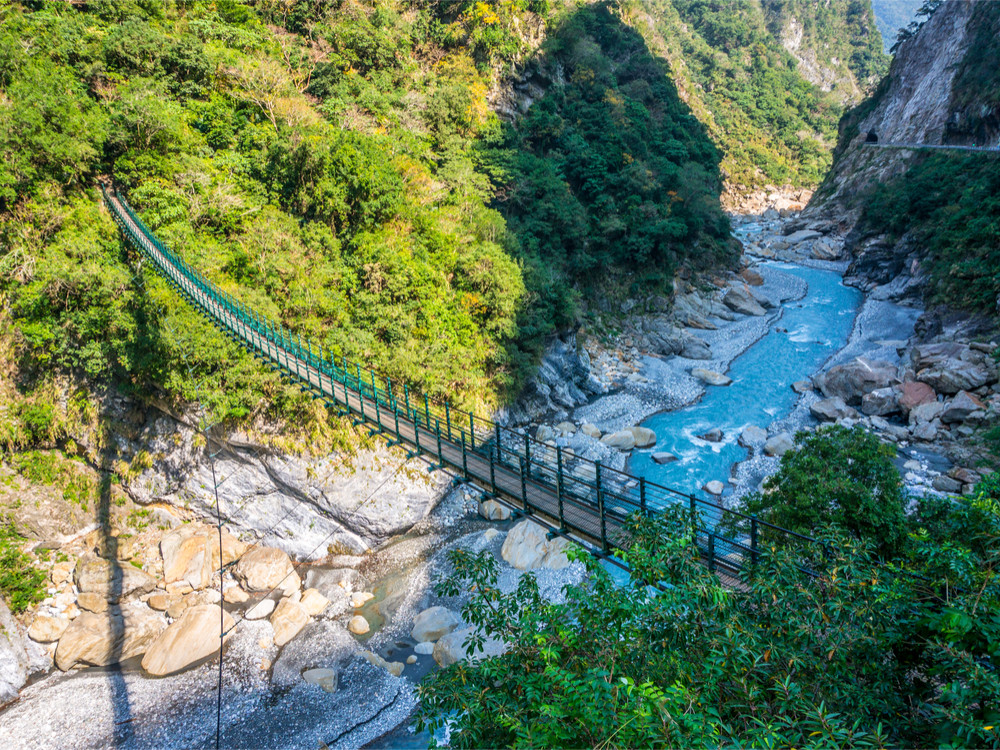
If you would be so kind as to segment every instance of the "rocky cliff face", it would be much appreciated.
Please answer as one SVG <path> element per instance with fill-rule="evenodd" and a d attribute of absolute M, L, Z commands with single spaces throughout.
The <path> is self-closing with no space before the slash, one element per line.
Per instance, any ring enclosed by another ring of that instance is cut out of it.
<path fill-rule="evenodd" d="M 917 151 L 864 145 L 869 133 L 876 133 L 879 144 L 961 145 L 997 145 L 1000 128 L 990 126 L 1000 109 L 986 101 L 988 86 L 977 93 L 969 75 L 983 53 L 981 37 L 988 34 L 1000 17 L 1000 4 L 975 2 L 971 0 L 950 0 L 943 4 L 915 35 L 899 48 L 888 75 L 871 97 L 845 116 L 841 123 L 840 143 L 830 172 L 807 210 L 807 215 L 823 214 L 843 216 L 850 226 L 858 219 L 866 190 L 878 183 L 887 181 L 904 173 Z"/>
<path fill-rule="evenodd" d="M 846 104 L 857 103 L 885 70 L 888 61 L 881 48 L 881 38 L 876 28 L 875 15 L 869 0 L 829 0 L 825 3 L 803 2 L 796 0 L 764 0 L 762 4 L 770 31 L 796 60 L 801 76 L 826 92 L 832 92 L 839 101 Z"/>

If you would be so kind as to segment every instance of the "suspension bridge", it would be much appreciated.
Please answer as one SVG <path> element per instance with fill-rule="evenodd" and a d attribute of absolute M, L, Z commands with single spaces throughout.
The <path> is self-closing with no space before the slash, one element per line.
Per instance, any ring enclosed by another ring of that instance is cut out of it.
<path fill-rule="evenodd" d="M 146 258 L 168 283 L 225 335 L 330 408 L 381 435 L 391 444 L 408 448 L 412 457 L 423 456 L 435 466 L 475 485 L 520 516 L 529 517 L 549 530 L 549 537 L 564 536 L 582 544 L 594 554 L 622 566 L 617 554 L 629 546 L 628 519 L 635 514 L 649 515 L 668 506 L 680 504 L 689 509 L 692 536 L 706 565 L 721 576 L 734 578 L 757 561 L 768 543 L 794 544 L 810 557 L 824 549 L 819 541 L 720 506 L 703 498 L 663 486 L 584 458 L 445 403 L 414 392 L 407 385 L 342 357 L 337 357 L 253 310 L 222 290 L 160 242 L 117 191 L 101 183 L 105 204 L 126 241 Z"/>

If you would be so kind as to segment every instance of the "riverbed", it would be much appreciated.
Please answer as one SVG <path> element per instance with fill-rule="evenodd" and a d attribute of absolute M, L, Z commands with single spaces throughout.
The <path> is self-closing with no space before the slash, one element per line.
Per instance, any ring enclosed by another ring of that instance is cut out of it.
<path fill-rule="evenodd" d="M 642 423 L 657 434 L 655 450 L 634 453 L 629 464 L 630 472 L 651 481 L 687 492 L 697 492 L 710 480 L 727 481 L 733 465 L 747 457 L 747 451 L 737 440 L 747 426 L 766 427 L 790 412 L 799 396 L 791 387 L 793 383 L 808 379 L 848 341 L 862 297 L 860 291 L 844 285 L 839 272 L 770 261 L 764 266 L 799 279 L 809 286 L 804 297 L 783 306 L 781 314 L 770 325 L 769 331 L 732 362 L 726 374 L 733 381 L 727 386 L 709 386 L 698 402 L 678 410 L 657 413 Z M 652 460 L 653 451 L 673 454 L 678 460 L 661 465 Z M 720 441 L 710 441 L 699 436 L 719 428 L 723 434 Z"/>

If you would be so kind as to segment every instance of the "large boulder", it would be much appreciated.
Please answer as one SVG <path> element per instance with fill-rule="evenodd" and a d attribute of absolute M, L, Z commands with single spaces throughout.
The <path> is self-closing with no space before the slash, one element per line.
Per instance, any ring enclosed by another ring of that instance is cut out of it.
<path fill-rule="evenodd" d="M 970 391 L 997 380 L 996 366 L 987 354 L 964 344 L 950 342 L 917 346 L 911 352 L 911 362 L 918 381 L 925 383 L 941 393 L 954 394 L 964 390 Z"/>
<path fill-rule="evenodd" d="M 279 602 L 270 618 L 270 622 L 274 630 L 274 644 L 280 648 L 297 635 L 309 621 L 309 614 L 300 602 L 289 598 L 284 598 Z"/>
<path fill-rule="evenodd" d="M 818 387 L 827 398 L 839 397 L 849 406 L 860 406 L 864 395 L 876 389 L 884 388 L 898 383 L 895 366 L 883 361 L 871 361 L 861 356 L 849 362 L 834 367 L 816 377 Z"/>
<path fill-rule="evenodd" d="M 792 435 L 788 432 L 782 432 L 772 437 L 765 442 L 763 450 L 766 455 L 779 458 L 790 450 L 794 449 L 794 440 Z"/>
<path fill-rule="evenodd" d="M 43 647 L 31 641 L 26 635 L 22 626 L 13 616 L 3 599 L 0 597 L 0 706 L 16 698 L 18 693 L 32 673 L 49 668 L 50 663 Z"/>
<path fill-rule="evenodd" d="M 765 308 L 746 290 L 735 287 L 732 287 L 723 297 L 722 302 L 730 309 L 737 313 L 754 316 L 762 316 L 766 314 Z"/>
<path fill-rule="evenodd" d="M 650 455 L 653 462 L 659 465 L 664 465 L 679 460 L 677 456 L 671 453 L 670 452 L 659 452 L 655 452 Z"/>
<path fill-rule="evenodd" d="M 166 629 L 166 619 L 143 604 L 134 603 L 126 606 L 110 608 L 107 612 L 99 614 L 84 612 L 74 619 L 59 640 L 55 655 L 56 666 L 61 670 L 66 671 L 78 665 L 104 666 L 116 663 L 145 652 L 147 648 Z M 218 607 L 212 609 L 218 623 Z"/>
<path fill-rule="evenodd" d="M 245 545 L 226 531 L 222 531 L 222 555 L 219 554 L 219 533 L 217 529 L 197 524 L 185 524 L 165 534 L 160 540 L 160 549 L 163 560 L 165 584 L 184 581 L 196 590 L 208 586 L 221 566 L 236 561 L 245 549 Z"/>
<path fill-rule="evenodd" d="M 515 525 L 508 534 L 500 552 L 504 560 L 517 569 L 526 570 L 541 568 L 560 569 L 570 565 L 565 550 L 571 546 L 571 542 L 559 536 L 549 540 L 545 528 L 527 519 Z"/>
<path fill-rule="evenodd" d="M 820 238 L 823 235 L 818 231 L 806 229 L 795 231 L 785 237 L 784 240 L 789 246 L 795 245 L 803 242 Z"/>
<path fill-rule="evenodd" d="M 635 437 L 631 430 L 624 430 L 605 435 L 601 438 L 601 442 L 610 447 L 625 451 L 632 450 L 636 444 Z"/>
<path fill-rule="evenodd" d="M 59 617 L 53 617 L 43 614 L 38 614 L 34 619 L 28 631 L 28 636 L 34 641 L 41 643 L 48 643 L 58 641 L 70 624 L 69 620 Z"/>
<path fill-rule="evenodd" d="M 900 410 L 904 416 L 908 416 L 912 409 L 923 404 L 936 401 L 937 395 L 933 388 L 925 383 L 913 381 L 903 382 L 899 389 L 898 403 Z"/>
<path fill-rule="evenodd" d="M 655 445 L 657 440 L 655 432 L 651 429 L 639 426 L 634 426 L 628 429 L 632 433 L 634 440 L 635 448 L 646 448 Z"/>
<path fill-rule="evenodd" d="M 411 637 L 418 642 L 436 641 L 445 635 L 455 630 L 461 623 L 461 619 L 458 614 L 442 606 L 435 606 L 424 610 L 415 617 Z"/>
<path fill-rule="evenodd" d="M 305 588 L 315 588 L 330 601 L 342 598 L 351 593 L 360 580 L 357 570 L 350 568 L 334 568 L 310 567 L 306 570 L 305 579 Z"/>
<path fill-rule="evenodd" d="M 853 418 L 857 416 L 857 411 L 845 404 L 844 400 L 839 397 L 832 397 L 816 402 L 810 406 L 810 412 L 816 418 L 822 421 L 829 421 L 834 422 L 840 419 L 847 418 Z"/>
<path fill-rule="evenodd" d="M 309 616 L 311 617 L 320 615 L 330 605 L 330 600 L 328 599 L 316 589 L 308 589 L 303 592 L 299 603 Z"/>
<path fill-rule="evenodd" d="M 842 245 L 833 243 L 826 240 L 818 240 L 812 244 L 812 257 L 820 260 L 833 261 L 838 259 L 842 253 Z"/>
<path fill-rule="evenodd" d="M 488 639 L 482 645 L 482 650 L 466 647 L 466 642 L 475 630 L 471 628 L 464 628 L 445 635 L 436 643 L 433 652 L 433 656 L 438 665 L 443 668 L 455 663 L 463 659 L 476 660 L 501 655 L 506 649 L 505 643 L 497 639 Z"/>
<path fill-rule="evenodd" d="M 909 424 L 914 425 L 919 425 L 929 423 L 939 419 L 945 408 L 944 404 L 940 402 L 934 401 L 921 404 L 915 408 L 911 409 L 908 418 Z"/>
<path fill-rule="evenodd" d="M 140 595 L 152 591 L 156 586 L 156 580 L 150 575 L 126 562 L 104 559 L 92 553 L 80 558 L 75 569 L 75 582 L 80 592 L 91 592 L 99 594 L 110 602 L 115 603 L 131 595 Z"/>
<path fill-rule="evenodd" d="M 234 567 L 233 574 L 246 590 L 253 592 L 269 591 L 277 587 L 287 596 L 300 589 L 301 581 L 286 553 L 280 549 L 267 547 L 258 547 L 245 554 Z M 325 594 L 319 586 L 313 585 L 318 589 Z"/>
<path fill-rule="evenodd" d="M 681 339 L 679 355 L 684 358 L 698 360 L 707 360 L 712 358 L 712 352 L 709 344 L 702 339 L 696 336 L 687 336 Z"/>
<path fill-rule="evenodd" d="M 181 617 L 164 630 L 149 646 L 141 662 L 143 669 L 153 676 L 163 676 L 178 672 L 219 652 L 221 634 L 234 626 L 234 619 L 227 613 L 223 611 L 220 622 L 220 610 L 218 606 L 204 604 L 188 608 Z"/>
<path fill-rule="evenodd" d="M 720 496 L 724 493 L 725 485 L 720 480 L 713 480 L 708 482 L 703 486 L 703 490 L 713 496 Z"/>
<path fill-rule="evenodd" d="M 862 397 L 861 409 L 864 414 L 871 416 L 885 416 L 899 411 L 899 393 L 898 388 L 890 387 L 873 390 Z"/>
<path fill-rule="evenodd" d="M 510 519 L 511 515 L 510 509 L 506 506 L 494 499 L 487 499 L 479 504 L 479 515 L 487 520 L 494 521 L 505 521 Z"/>
<path fill-rule="evenodd" d="M 966 420 L 975 411 L 982 410 L 986 408 L 985 404 L 976 396 L 966 391 L 960 391 L 952 400 L 945 405 L 940 417 L 941 421 L 946 424 L 958 423 Z"/>
<path fill-rule="evenodd" d="M 754 425 L 748 425 L 741 433 L 738 443 L 745 448 L 751 448 L 763 444 L 767 439 L 767 430 Z"/>
<path fill-rule="evenodd" d="M 693 368 L 690 374 L 695 378 L 706 384 L 716 386 L 729 386 L 733 381 L 727 376 L 717 372 L 703 368 Z"/>

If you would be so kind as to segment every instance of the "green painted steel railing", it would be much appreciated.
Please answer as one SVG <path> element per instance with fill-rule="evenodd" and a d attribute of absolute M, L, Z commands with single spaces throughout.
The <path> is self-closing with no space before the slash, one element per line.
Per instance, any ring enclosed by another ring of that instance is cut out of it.
<path fill-rule="evenodd" d="M 490 495 L 550 528 L 550 534 L 572 535 L 615 563 L 615 551 L 628 547 L 627 519 L 634 513 L 646 515 L 679 502 L 689 509 L 694 540 L 709 568 L 731 575 L 754 563 L 771 543 L 796 544 L 809 559 L 826 552 L 821 542 L 723 507 L 696 496 L 656 484 L 585 458 L 434 399 L 361 364 L 340 358 L 263 316 L 219 288 L 160 242 L 118 193 L 101 185 L 105 202 L 127 241 L 151 261 L 157 272 L 225 334 L 286 377 L 344 415 L 372 425 L 372 434 L 383 434 L 391 444 L 410 446 L 412 456 L 423 455 L 459 476 L 480 486 Z"/>

